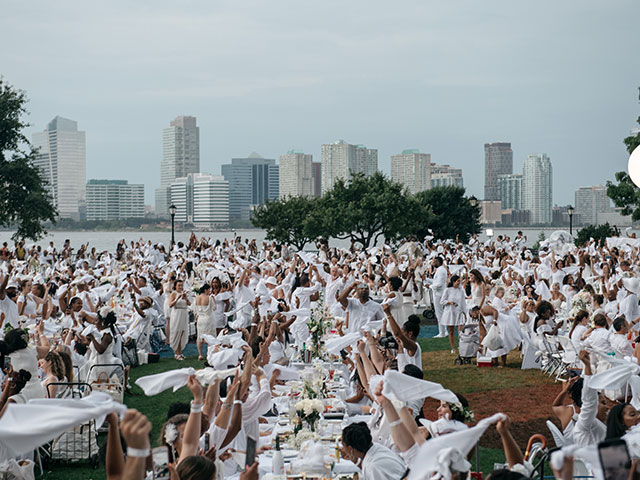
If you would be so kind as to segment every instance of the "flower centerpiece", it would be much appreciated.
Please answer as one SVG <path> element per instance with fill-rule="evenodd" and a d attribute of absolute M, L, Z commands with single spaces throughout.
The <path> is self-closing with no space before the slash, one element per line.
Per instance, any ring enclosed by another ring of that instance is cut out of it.
<path fill-rule="evenodd" d="M 311 349 L 312 355 L 316 358 L 320 358 L 322 354 L 322 340 L 325 332 L 329 326 L 330 314 L 324 302 L 324 298 L 321 292 L 314 309 L 312 310 L 310 319 L 307 323 L 311 337 Z"/>
<path fill-rule="evenodd" d="M 571 308 L 569 314 L 569 318 L 574 318 L 577 313 L 582 310 L 586 310 L 588 312 L 592 312 L 592 299 L 590 293 L 586 290 L 582 290 L 574 295 L 571 300 Z"/>
<path fill-rule="evenodd" d="M 295 409 L 298 421 L 294 428 L 294 433 L 297 436 L 300 431 L 306 426 L 310 432 L 315 432 L 317 422 L 319 421 L 321 412 L 324 410 L 324 405 L 322 401 L 318 399 L 304 399 L 297 402 L 295 406 Z"/>

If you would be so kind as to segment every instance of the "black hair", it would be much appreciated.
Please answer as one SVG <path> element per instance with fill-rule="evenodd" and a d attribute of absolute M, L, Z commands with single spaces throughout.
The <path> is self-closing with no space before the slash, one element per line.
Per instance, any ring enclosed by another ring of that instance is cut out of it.
<path fill-rule="evenodd" d="M 190 405 L 185 402 L 176 402 L 169 405 L 167 416 L 168 419 L 176 415 L 181 414 L 190 414 Z"/>
<path fill-rule="evenodd" d="M 621 317 L 617 317 L 613 322 L 613 328 L 614 328 L 616 332 L 618 332 L 626 325 L 626 321 L 625 318 Z"/>
<path fill-rule="evenodd" d="M 611 408 L 606 419 L 606 435 L 605 440 L 609 439 L 622 437 L 626 433 L 627 429 L 624 423 L 623 418 L 624 409 L 630 403 L 620 403 Z"/>
<path fill-rule="evenodd" d="M 216 473 L 216 467 L 214 462 L 206 456 L 200 455 L 195 455 L 184 458 L 178 465 L 177 470 L 180 480 L 214 480 Z"/>
<path fill-rule="evenodd" d="M 87 350 L 87 344 L 77 341 L 74 346 L 74 350 L 79 354 L 83 356 L 86 354 Z"/>
<path fill-rule="evenodd" d="M 12 353 L 25 348 L 28 346 L 28 334 L 26 330 L 20 329 L 10 329 L 5 335 L 4 341 L 6 344 L 6 354 L 9 355 Z"/>
<path fill-rule="evenodd" d="M 452 417 L 451 419 L 464 423 L 465 421 L 464 414 L 462 409 L 451 409 Z M 468 400 L 461 394 L 453 392 L 455 394 L 463 408 L 468 408 L 469 406 Z"/>
<path fill-rule="evenodd" d="M 453 287 L 454 283 L 460 279 L 461 278 L 457 275 L 453 275 L 450 279 L 448 286 L 449 287 Z"/>
<path fill-rule="evenodd" d="M 404 367 L 403 373 L 406 375 L 422 380 L 424 379 L 424 375 L 422 370 L 418 367 L 412 364 L 409 364 Z"/>
<path fill-rule="evenodd" d="M 393 291 L 398 291 L 402 285 L 403 282 L 402 279 L 396 276 L 394 276 L 389 278 L 389 283 Z"/>
<path fill-rule="evenodd" d="M 582 403 L 582 391 L 584 379 L 581 376 L 574 384 L 569 387 L 569 391 L 574 405 L 581 409 Z"/>
<path fill-rule="evenodd" d="M 345 427 L 342 432 L 342 441 L 345 445 L 353 448 L 359 452 L 366 453 L 372 445 L 372 437 L 369 428 L 365 422 L 356 422 L 358 423 L 353 423 Z"/>
<path fill-rule="evenodd" d="M 14 379 L 16 386 L 16 391 L 19 392 L 23 389 L 26 384 L 32 377 L 31 373 L 28 370 L 21 369 L 15 374 Z"/>
<path fill-rule="evenodd" d="M 116 315 L 114 311 L 110 311 L 103 317 L 98 311 L 98 318 L 109 328 L 113 335 L 114 337 L 116 334 L 115 329 L 115 325 L 117 321 L 117 319 Z"/>
<path fill-rule="evenodd" d="M 211 287 L 208 283 L 204 283 L 199 289 L 198 293 L 201 294 L 211 289 Z"/>
<path fill-rule="evenodd" d="M 498 469 L 492 471 L 487 478 L 487 480 L 526 480 L 530 478 L 518 472 L 515 472 L 508 469 Z"/>
<path fill-rule="evenodd" d="M 538 316 L 542 316 L 545 313 L 551 311 L 553 314 L 554 310 L 553 306 L 550 302 L 543 300 L 541 301 L 540 301 L 536 308 L 536 312 Z"/>
<path fill-rule="evenodd" d="M 403 329 L 407 332 L 413 334 L 414 338 L 418 337 L 420 333 L 420 319 L 417 315 L 413 314 L 408 317 L 407 321 L 403 325 Z"/>

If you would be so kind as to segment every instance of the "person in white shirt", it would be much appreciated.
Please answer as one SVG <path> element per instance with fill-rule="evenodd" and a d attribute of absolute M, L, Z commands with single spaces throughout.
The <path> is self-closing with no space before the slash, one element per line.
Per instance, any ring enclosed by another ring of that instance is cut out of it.
<path fill-rule="evenodd" d="M 0 339 L 4 338 L 4 332 L 7 324 L 14 328 L 19 328 L 19 317 L 18 308 L 16 302 L 18 294 L 18 286 L 14 282 L 9 283 L 9 274 L 5 274 L 0 283 Z"/>
<path fill-rule="evenodd" d="M 365 283 L 353 283 L 339 296 L 339 301 L 345 311 L 349 314 L 348 327 L 348 332 L 357 332 L 368 325 L 371 321 L 382 321 L 385 317 L 381 305 L 369 298 L 369 286 Z M 349 298 L 348 297 L 357 285 L 356 292 L 357 299 Z"/>
<path fill-rule="evenodd" d="M 616 333 L 616 334 L 610 336 L 610 342 L 614 352 L 615 352 L 616 356 L 623 358 L 628 357 L 633 357 L 634 352 L 632 344 L 628 338 L 629 327 L 625 319 L 621 317 L 617 317 L 614 321 L 612 326 Z"/>
<path fill-rule="evenodd" d="M 433 293 L 433 299 L 435 312 L 438 323 L 439 334 L 435 336 L 439 338 L 448 336 L 446 326 L 441 323 L 444 311 L 444 307 L 441 303 L 441 298 L 447 286 L 447 279 L 448 275 L 446 267 L 443 264 L 443 259 L 440 257 L 436 257 L 433 261 L 432 266 L 436 267 L 435 273 L 434 273 L 431 285 L 431 289 Z"/>
<path fill-rule="evenodd" d="M 588 349 L 596 349 L 606 353 L 611 352 L 612 348 L 611 343 L 611 338 L 612 334 L 608 329 L 606 318 L 603 314 L 596 314 L 593 319 L 594 327 L 588 329 L 586 333 L 583 336 L 583 348 Z"/>
<path fill-rule="evenodd" d="M 342 430 L 342 442 L 341 453 L 344 458 L 350 460 L 361 468 L 363 480 L 401 480 L 405 475 L 407 468 L 401 457 L 388 448 L 376 443 L 372 442 L 372 437 L 369 429 L 364 422 L 350 424 Z"/>

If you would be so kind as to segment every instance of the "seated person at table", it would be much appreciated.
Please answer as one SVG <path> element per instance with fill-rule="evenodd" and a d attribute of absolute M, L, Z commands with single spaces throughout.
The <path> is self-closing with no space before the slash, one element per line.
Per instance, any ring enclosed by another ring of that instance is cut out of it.
<path fill-rule="evenodd" d="M 341 453 L 344 458 L 350 460 L 361 468 L 363 475 L 363 480 L 399 480 L 404 477 L 407 469 L 401 457 L 389 449 L 379 444 L 372 442 L 372 437 L 369 429 L 364 422 L 360 422 L 351 424 L 344 428 L 342 434 L 342 444 Z"/>

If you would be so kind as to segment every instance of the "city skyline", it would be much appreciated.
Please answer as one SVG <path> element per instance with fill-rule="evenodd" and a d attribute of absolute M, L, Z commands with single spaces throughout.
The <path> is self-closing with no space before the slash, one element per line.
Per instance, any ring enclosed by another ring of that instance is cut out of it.
<path fill-rule="evenodd" d="M 144 183 L 148 205 L 161 179 L 150 175 L 162 158 L 159 133 L 176 114 L 196 115 L 201 129 L 201 171 L 217 173 L 224 162 L 254 150 L 274 159 L 293 148 L 320 158 L 320 146 L 340 137 L 378 149 L 380 171 L 390 175 L 390 156 L 412 147 L 431 154 L 434 162 L 464 169 L 468 194 L 483 197 L 483 179 L 476 167 L 483 162 L 483 143 L 508 141 L 513 145 L 514 171 L 519 171 L 528 153 L 544 151 L 554 160 L 554 188 L 557 204 L 569 204 L 578 186 L 603 184 L 626 167 L 628 156 L 622 141 L 634 126 L 638 114 L 637 93 L 640 64 L 627 60 L 637 55 L 638 31 L 633 22 L 640 10 L 638 1 L 537 2 L 536 6 L 496 0 L 481 4 L 469 1 L 456 5 L 426 1 L 411 1 L 391 6 L 382 2 L 325 2 L 309 5 L 291 1 L 199 4 L 184 8 L 169 2 L 157 1 L 152 6 L 117 2 L 94 6 L 72 0 L 63 4 L 7 3 L 0 21 L 0 37 L 8 46 L 15 37 L 23 40 L 0 54 L 4 80 L 28 93 L 30 133 L 40 130 L 56 114 L 79 121 L 87 135 L 87 178 L 108 178 L 116 170 L 133 183 Z M 74 49 L 41 49 L 51 37 Z M 24 37 L 25 18 L 31 23 L 30 35 Z M 146 25 L 141 38 L 139 25 Z"/>

